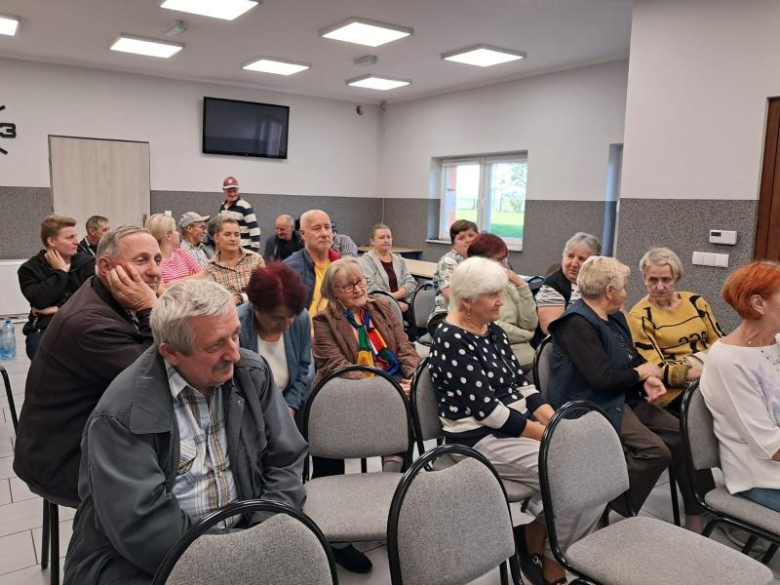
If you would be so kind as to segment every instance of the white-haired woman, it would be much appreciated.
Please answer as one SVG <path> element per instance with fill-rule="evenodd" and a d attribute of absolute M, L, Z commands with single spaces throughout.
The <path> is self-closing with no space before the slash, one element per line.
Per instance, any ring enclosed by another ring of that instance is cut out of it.
<path fill-rule="evenodd" d="M 661 378 L 668 391 L 656 402 L 660 405 L 678 414 L 682 395 L 689 384 L 701 376 L 703 363 L 701 357 L 723 334 L 708 302 L 698 294 L 676 290 L 677 284 L 683 276 L 683 267 L 680 258 L 669 248 L 653 248 L 644 255 L 639 264 L 648 294 L 633 306 L 629 314 L 629 324 L 636 348 L 641 356 L 661 369 Z"/>
<path fill-rule="evenodd" d="M 580 269 L 577 282 L 581 296 L 550 327 L 553 343 L 550 402 L 557 407 L 574 400 L 590 401 L 603 409 L 619 434 L 625 450 L 630 484 L 629 493 L 630 512 L 622 507 L 623 501 L 615 501 L 615 508 L 624 514 L 639 511 L 664 470 L 672 463 L 681 488 L 686 512 L 686 527 L 701 532 L 702 513 L 688 481 L 678 419 L 653 403 L 666 393 L 658 366 L 647 361 L 636 351 L 626 319 L 621 310 L 626 297 L 626 285 L 631 270 L 614 258 L 595 256 L 586 261 Z"/>
<path fill-rule="evenodd" d="M 585 232 L 578 232 L 566 242 L 563 253 L 561 267 L 546 277 L 536 296 L 540 332 L 545 335 L 549 332 L 548 328 L 550 323 L 562 315 L 569 305 L 581 297 L 577 284 L 577 278 L 581 267 L 588 258 L 601 253 L 601 244 L 598 238 Z"/>
<path fill-rule="evenodd" d="M 435 332 L 428 365 L 439 402 L 439 414 L 447 442 L 464 444 L 473 447 L 487 457 L 502 478 L 522 483 L 539 490 L 538 463 L 540 442 L 545 426 L 553 414 L 553 410 L 534 386 L 528 383 L 512 350 L 505 332 L 496 324 L 503 304 L 503 291 L 508 283 L 507 271 L 496 262 L 480 256 L 463 261 L 453 272 L 450 281 L 450 306 L 448 315 Z M 546 534 L 543 518 L 538 518 L 525 527 L 525 540 L 528 551 L 541 567 L 544 580 L 550 583 L 566 583 L 565 573 L 561 566 L 544 553 Z M 590 520 L 561 518 L 558 523 L 563 542 L 572 537 L 577 537 L 592 527 L 599 515 L 599 510 Z M 532 502 L 533 512 L 542 513 L 536 497 Z M 575 536 L 575 526 L 581 528 Z"/>
<path fill-rule="evenodd" d="M 145 227 L 158 242 L 162 256 L 162 260 L 160 264 L 161 274 L 161 281 L 157 293 L 162 294 L 172 283 L 195 278 L 207 278 L 206 272 L 188 252 L 180 248 L 180 234 L 177 230 L 175 221 L 172 217 L 159 213 L 151 215 L 147 220 Z"/>

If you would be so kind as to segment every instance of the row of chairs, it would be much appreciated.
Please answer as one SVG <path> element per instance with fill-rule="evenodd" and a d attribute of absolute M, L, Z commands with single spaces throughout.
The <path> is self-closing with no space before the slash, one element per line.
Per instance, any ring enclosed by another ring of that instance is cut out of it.
<path fill-rule="evenodd" d="M 318 528 L 312 530 L 326 554 L 318 553 L 330 579 L 315 580 L 309 572 L 297 579 L 301 558 L 318 558 L 312 553 L 304 557 L 292 550 L 279 552 L 279 562 L 288 561 L 287 569 L 267 572 L 234 542 L 212 540 L 204 543 L 182 562 L 175 562 L 182 546 L 171 551 L 154 583 L 193 583 L 195 575 L 209 575 L 204 582 L 323 583 L 336 582 L 327 541 L 359 540 L 363 529 L 346 526 L 353 522 L 369 523 L 379 519 L 383 534 L 371 533 L 369 540 L 387 540 L 392 584 L 465 584 L 500 565 L 502 584 L 508 584 L 507 565 L 514 583 L 523 583 L 517 565 L 507 493 L 495 470 L 481 455 L 463 446 L 441 445 L 419 457 L 405 474 L 352 474 L 358 476 L 398 476 L 387 480 L 394 489 L 370 495 L 365 488 L 375 480 L 350 478 L 342 476 L 307 482 L 309 497 L 320 501 L 311 508 L 308 501 L 303 511 Z M 601 583 L 605 585 L 661 585 L 675 583 L 741 585 L 773 583 L 772 573 L 766 566 L 719 543 L 659 520 L 646 517 L 630 518 L 590 534 L 563 550 L 558 541 L 555 518 L 603 507 L 628 490 L 628 476 L 619 437 L 604 413 L 589 403 L 574 402 L 561 407 L 550 422 L 543 436 L 540 454 L 540 479 L 550 544 L 557 559 L 583 583 Z M 393 379 L 379 375 L 363 380 L 326 379 L 314 390 L 304 426 L 314 455 L 336 456 L 334 431 L 324 432 L 326 421 L 314 421 L 351 401 L 361 401 L 361 394 L 368 388 L 367 402 L 380 398 L 382 408 L 399 401 L 386 418 L 408 411 L 402 393 L 386 391 Z M 396 452 L 401 442 L 380 447 L 377 440 L 371 448 L 350 447 L 342 456 L 358 457 Z M 327 492 L 339 514 L 347 514 L 338 522 L 323 503 Z M 166 581 L 165 570 L 182 565 L 180 580 Z M 257 528 L 228 536 L 233 539 L 251 539 Z M 355 443 L 362 439 L 347 426 L 341 432 Z M 212 556 L 223 549 L 231 560 L 216 562 Z M 344 499 L 351 501 L 356 517 L 343 507 Z M 237 508 L 229 508 L 214 521 L 235 513 Z M 221 567 L 210 573 L 198 563 Z M 273 523 L 267 529 L 278 536 L 280 530 Z M 446 455 L 448 466 L 433 464 Z M 248 563 L 246 575 L 237 572 Z M 408 437 L 408 427 L 398 432 Z M 361 518 L 367 511 L 374 519 Z M 199 524 L 195 532 L 206 530 Z"/>

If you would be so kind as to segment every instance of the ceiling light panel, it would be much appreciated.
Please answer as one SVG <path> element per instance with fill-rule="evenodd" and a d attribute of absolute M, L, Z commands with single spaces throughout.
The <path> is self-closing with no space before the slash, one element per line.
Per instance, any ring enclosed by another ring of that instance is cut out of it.
<path fill-rule="evenodd" d="M 17 17 L 0 15 L 0 34 L 4 35 L 13 36 L 16 34 L 18 28 L 19 22 L 19 18 Z"/>
<path fill-rule="evenodd" d="M 111 46 L 111 50 L 161 58 L 168 58 L 175 54 L 184 48 L 184 44 L 160 41 L 122 34 Z"/>
<path fill-rule="evenodd" d="M 526 54 L 523 52 L 500 48 L 487 45 L 478 45 L 443 54 L 441 59 L 483 67 L 492 66 L 525 58 Z"/>
<path fill-rule="evenodd" d="M 374 75 L 368 75 L 355 78 L 347 81 L 347 86 L 385 91 L 407 86 L 411 84 L 411 81 L 402 79 L 382 77 Z"/>
<path fill-rule="evenodd" d="M 318 33 L 325 38 L 373 47 L 379 46 L 409 36 L 413 33 L 413 29 L 409 28 L 365 19 L 352 18 L 333 26 L 322 30 Z"/>
<path fill-rule="evenodd" d="M 258 5 L 259 1 L 249 0 L 164 0 L 161 5 L 162 8 L 210 17 L 231 21 Z"/>
<path fill-rule="evenodd" d="M 269 58 L 260 58 L 243 66 L 244 70 L 275 74 L 287 76 L 295 74 L 310 68 L 310 64 L 298 63 Z"/>

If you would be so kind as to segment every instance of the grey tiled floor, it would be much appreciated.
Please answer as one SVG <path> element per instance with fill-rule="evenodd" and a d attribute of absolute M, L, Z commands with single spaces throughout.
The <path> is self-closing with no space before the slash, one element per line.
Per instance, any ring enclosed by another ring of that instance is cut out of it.
<path fill-rule="evenodd" d="M 15 477 L 12 467 L 14 433 L 5 393 L 2 391 L 0 418 L 0 585 L 49 585 L 49 573 L 40 569 L 42 509 L 42 500 L 30 492 L 22 482 Z M 339 569 L 339 582 L 343 585 L 390 585 L 390 577 L 385 546 L 381 542 L 359 544 L 373 562 L 374 568 L 369 575 L 357 575 Z M 24 354 L 24 345 L 21 333 L 21 325 L 17 323 L 17 358 L 13 363 L 4 362 L 9 373 L 17 409 L 22 407 L 25 380 L 29 362 Z M 671 511 L 667 478 L 662 477 L 641 513 L 670 521 Z M 73 510 L 60 508 L 60 551 L 64 558 L 71 532 Z M 479 585 L 496 585 L 500 582 L 497 569 L 475 581 Z M 780 583 L 780 555 L 776 555 L 772 565 L 776 580 Z M 717 528 L 713 537 L 719 541 L 734 547 Z M 347 471 L 357 471 L 359 466 L 357 461 L 349 461 Z M 378 466 L 378 462 L 372 461 L 369 466 Z"/>

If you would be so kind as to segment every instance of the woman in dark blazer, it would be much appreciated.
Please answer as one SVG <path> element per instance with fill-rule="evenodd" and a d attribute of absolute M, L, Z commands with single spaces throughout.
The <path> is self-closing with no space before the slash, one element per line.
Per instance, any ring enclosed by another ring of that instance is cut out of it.
<path fill-rule="evenodd" d="M 312 362 L 311 327 L 308 312 L 305 307 L 307 292 L 298 274 L 284 263 L 272 263 L 267 266 L 259 267 L 252 273 L 246 291 L 249 301 L 237 307 L 241 328 L 239 339 L 241 347 L 257 352 L 268 361 L 276 383 L 281 391 L 293 417 L 303 408 L 311 379 L 310 371 Z"/>

